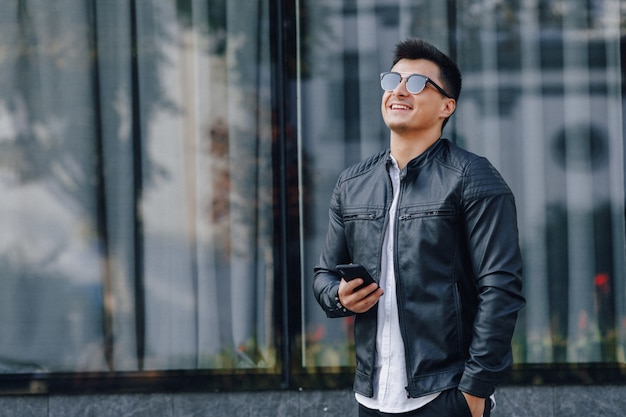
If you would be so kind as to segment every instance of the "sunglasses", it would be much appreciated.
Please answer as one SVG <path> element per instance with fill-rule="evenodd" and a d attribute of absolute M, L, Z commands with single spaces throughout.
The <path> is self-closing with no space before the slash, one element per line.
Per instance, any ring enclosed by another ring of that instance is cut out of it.
<path fill-rule="evenodd" d="M 444 96 L 448 98 L 454 98 L 433 81 L 429 78 L 423 75 L 417 74 L 412 74 L 405 78 L 407 91 L 412 94 L 417 94 L 423 91 L 427 83 L 431 84 Z M 401 74 L 396 72 L 382 72 L 380 75 L 382 89 L 386 91 L 393 91 L 401 82 L 403 78 Z"/>

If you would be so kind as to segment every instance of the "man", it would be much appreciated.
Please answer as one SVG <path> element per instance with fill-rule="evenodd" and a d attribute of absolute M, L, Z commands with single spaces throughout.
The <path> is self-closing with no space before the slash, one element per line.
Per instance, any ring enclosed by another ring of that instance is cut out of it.
<path fill-rule="evenodd" d="M 313 288 L 316 298 L 329 317 L 355 316 L 356 372 L 354 386 L 360 416 L 487 416 L 496 385 L 512 365 L 511 340 L 518 312 L 524 305 L 521 276 L 522 263 L 519 248 L 514 197 L 503 179 L 487 160 L 459 148 L 441 136 L 444 125 L 455 110 L 461 87 L 461 73 L 452 61 L 434 46 L 421 40 L 407 40 L 397 45 L 391 72 L 381 74 L 382 97 L 381 112 L 390 133 L 390 148 L 347 169 L 340 175 L 331 199 L 329 228 L 326 243 L 315 271 Z M 348 281 L 340 277 L 335 265 L 348 263 L 362 264 L 377 282 L 356 290 L 364 281 L 358 278 Z"/>

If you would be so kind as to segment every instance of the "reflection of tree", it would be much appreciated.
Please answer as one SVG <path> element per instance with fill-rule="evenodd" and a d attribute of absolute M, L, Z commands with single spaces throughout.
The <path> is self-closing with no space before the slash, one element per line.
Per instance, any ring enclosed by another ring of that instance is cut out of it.
<path fill-rule="evenodd" d="M 227 23 L 227 0 L 211 0 L 210 5 L 205 16 L 210 42 L 210 52 L 219 55 L 224 55 L 226 52 Z M 193 26 L 193 17 L 198 14 L 193 8 L 191 0 L 176 0 L 177 8 L 181 22 L 189 27 Z"/>
<path fill-rule="evenodd" d="M 109 255 L 120 241 L 109 239 L 110 217 L 106 210 L 120 201 L 129 202 L 129 210 L 135 224 L 135 237 L 140 236 L 138 205 L 144 189 L 166 174 L 143 150 L 148 148 L 148 126 L 154 114 L 160 110 L 174 110 L 160 79 L 159 69 L 168 64 L 162 52 L 162 44 L 173 41 L 158 18 L 141 28 L 134 3 L 78 2 L 68 11 L 69 0 L 62 6 L 43 0 L 21 0 L 0 6 L 0 15 L 12 17 L 0 25 L 0 69 L 2 76 L 0 107 L 11 121 L 13 130 L 0 132 L 0 173 L 18 187 L 34 183 L 47 189 L 50 195 L 78 219 L 87 223 L 88 240 L 93 242 L 101 249 L 104 293 L 104 333 L 108 366 L 113 369 L 112 288 Z M 138 356 L 141 364 L 143 340 L 143 317 L 140 246 L 136 246 L 134 265 L 127 265 L 130 276 L 135 269 Z M 120 172 L 132 174 L 121 179 Z"/>
<path fill-rule="evenodd" d="M 129 140 L 125 137 L 103 136 L 103 124 L 120 127 L 127 123 L 126 115 L 119 112 L 108 112 L 108 120 L 103 120 L 99 110 L 116 107 L 116 102 L 102 102 L 102 87 L 112 91 L 124 91 L 130 97 L 138 92 L 138 85 L 128 85 L 123 78 L 108 77 L 104 81 L 100 76 L 105 73 L 109 75 L 123 64 L 130 63 L 131 53 L 137 60 L 142 84 L 151 86 L 141 102 L 141 117 L 133 117 L 132 121 L 139 124 L 132 131 L 145 133 L 151 117 L 159 108 L 172 108 L 160 83 L 158 69 L 165 61 L 160 50 L 149 45 L 169 41 L 164 28 L 155 28 L 153 33 L 137 33 L 134 44 L 128 38 L 124 44 L 110 45 L 98 45 L 98 38 L 107 37 L 103 32 L 116 30 L 115 27 L 98 26 L 98 11 L 96 7 L 80 20 L 66 21 L 45 32 L 41 27 L 45 20 L 50 19 L 49 25 L 54 25 L 54 16 L 43 0 L 22 1 L 17 2 L 15 26 L 13 36 L 2 36 L 1 42 L 16 37 L 17 45 L 7 45 L 2 49 L 12 52 L 0 60 L 0 69 L 6 73 L 16 73 L 13 82 L 2 85 L 4 105 L 15 120 L 16 136 L 0 143 L 0 168 L 9 169 L 16 184 L 44 180 L 55 189 L 54 194 L 66 204 L 68 199 L 82 207 L 87 216 L 94 214 L 94 199 L 84 198 L 94 194 L 101 179 L 102 157 L 100 140 Z M 165 173 L 148 158 L 142 160 L 143 184 L 148 185 L 157 177 Z M 52 94 L 60 106 L 45 106 L 50 98 L 42 99 L 42 94 Z M 91 102 L 92 106 L 84 108 L 73 106 L 83 101 Z M 120 52 L 126 50 L 127 61 L 120 59 Z M 76 137 L 86 131 L 90 137 Z M 143 138 L 133 137 L 138 141 Z"/>
<path fill-rule="evenodd" d="M 270 4 L 266 1 L 227 1 L 220 0 L 201 5 L 202 10 L 196 9 L 197 3 L 177 1 L 179 18 L 192 31 L 213 64 L 209 73 L 211 89 L 208 106 L 202 109 L 202 118 L 209 126 L 209 136 L 204 157 L 209 169 L 206 173 L 199 173 L 202 179 L 208 174 L 199 195 L 206 196 L 200 221 L 207 227 L 208 249 L 202 256 L 211 257 L 206 270 L 198 271 L 198 279 L 214 288 L 215 292 L 202 294 L 202 303 L 220 305 L 212 314 L 218 323 L 215 330 L 219 335 L 206 344 L 208 352 L 214 348 L 218 338 L 221 349 L 219 362 L 233 355 L 227 366 L 265 366 L 272 361 L 270 352 L 273 346 L 274 266 L 273 180 L 274 180 L 271 106 L 272 66 L 270 59 L 267 11 Z"/>
<path fill-rule="evenodd" d="M 228 127 L 223 120 L 217 120 L 210 130 L 210 137 L 209 154 L 211 158 L 211 188 L 213 196 L 211 203 L 211 207 L 207 210 L 211 218 L 211 222 L 215 227 L 215 233 L 214 237 L 216 244 L 221 244 L 223 251 L 223 260 L 230 260 L 230 233 L 229 235 L 231 217 L 230 214 L 230 198 L 231 186 L 229 170 L 229 154 Z"/>

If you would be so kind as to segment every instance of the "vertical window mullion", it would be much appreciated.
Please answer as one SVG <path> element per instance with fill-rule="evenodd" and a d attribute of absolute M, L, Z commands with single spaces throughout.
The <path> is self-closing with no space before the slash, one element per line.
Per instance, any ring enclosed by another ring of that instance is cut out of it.
<path fill-rule="evenodd" d="M 102 286 L 102 294 L 103 316 L 102 320 L 105 358 L 109 370 L 113 371 L 115 368 L 113 358 L 114 337 L 113 332 L 113 309 L 112 278 L 109 262 L 110 256 L 110 246 L 107 223 L 106 189 L 105 184 L 103 130 L 102 122 L 100 78 L 98 47 L 98 34 L 97 5 L 94 1 L 90 8 L 90 17 L 92 21 L 91 42 L 90 48 L 94 58 L 92 76 L 95 132 L 96 168 L 96 226 L 101 242 Z"/>
<path fill-rule="evenodd" d="M 141 126 L 139 69 L 139 38 L 137 24 L 137 6 L 135 0 L 130 0 L 131 46 L 132 50 L 131 57 L 131 69 L 132 91 L 131 95 L 132 109 L 133 169 L 133 177 L 134 225 L 134 253 L 135 257 L 134 282 L 135 321 L 136 355 L 139 370 L 143 370 L 145 353 L 145 331 L 146 327 L 145 312 L 145 295 L 144 276 L 143 225 L 141 213 L 140 201 L 143 189 L 143 162 L 142 130 Z"/>

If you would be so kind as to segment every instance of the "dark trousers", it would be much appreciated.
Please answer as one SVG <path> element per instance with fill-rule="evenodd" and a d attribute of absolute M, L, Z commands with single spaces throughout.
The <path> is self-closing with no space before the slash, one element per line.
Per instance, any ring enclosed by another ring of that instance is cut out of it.
<path fill-rule="evenodd" d="M 416 410 L 404 413 L 384 413 L 377 410 L 369 409 L 359 404 L 359 417 L 471 417 L 470 411 L 464 396 L 457 388 L 444 391 L 434 400 L 423 407 Z M 490 417 L 491 401 L 487 397 L 483 417 Z"/>

